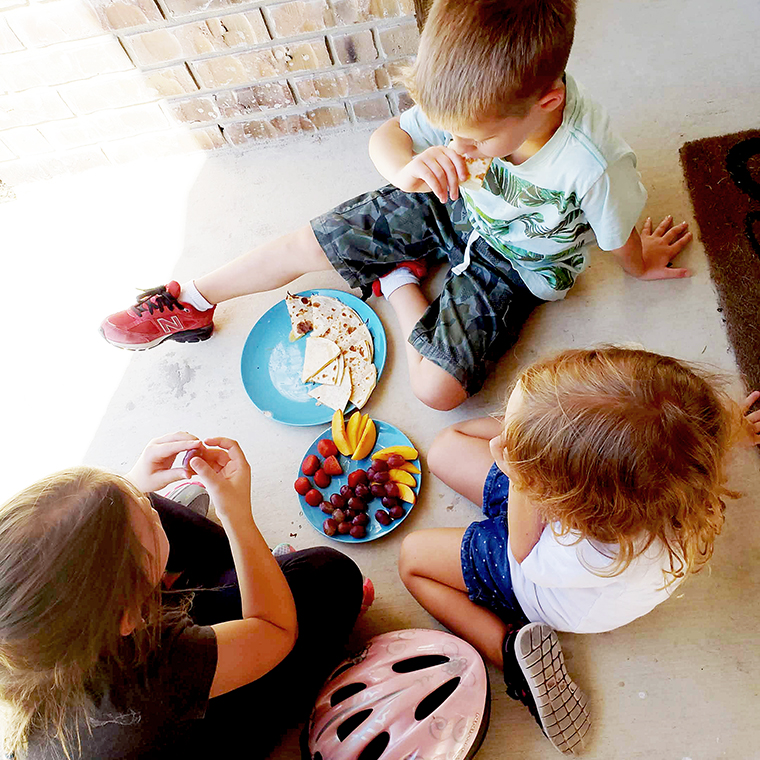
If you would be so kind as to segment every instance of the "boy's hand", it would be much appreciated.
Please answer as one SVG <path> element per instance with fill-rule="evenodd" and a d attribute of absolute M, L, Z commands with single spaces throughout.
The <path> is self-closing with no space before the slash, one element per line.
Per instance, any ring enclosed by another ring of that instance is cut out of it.
<path fill-rule="evenodd" d="M 203 445 L 197 437 L 185 432 L 176 432 L 155 438 L 148 443 L 133 467 L 125 476 L 138 488 L 144 492 L 156 491 L 178 480 L 191 477 L 194 472 L 185 466 L 172 468 L 174 461 L 178 454 L 189 449 L 199 448 Z"/>
<path fill-rule="evenodd" d="M 693 238 L 686 222 L 673 226 L 673 216 L 668 216 L 652 231 L 652 218 L 647 218 L 641 231 L 642 257 L 645 271 L 640 275 L 641 279 L 649 280 L 688 277 L 690 273 L 686 268 L 669 267 L 670 263 Z"/>
<path fill-rule="evenodd" d="M 742 405 L 744 435 L 742 438 L 741 443 L 747 446 L 753 446 L 760 445 L 760 410 L 755 411 L 750 413 L 749 410 L 752 406 L 760 397 L 760 391 L 754 391 L 747 396 Z"/>
<path fill-rule="evenodd" d="M 251 474 L 250 467 L 238 443 L 232 439 L 221 437 L 207 438 L 203 443 L 207 447 L 202 452 L 202 456 L 194 457 L 188 462 L 210 494 L 212 502 L 219 517 L 231 519 L 239 518 L 252 519 L 251 508 Z"/>
<path fill-rule="evenodd" d="M 446 146 L 432 146 L 416 156 L 398 171 L 392 181 L 400 189 L 406 192 L 433 192 L 440 201 L 444 203 L 449 199 L 456 200 L 459 196 L 459 183 L 465 181 L 469 176 L 465 160 L 462 156 Z"/>

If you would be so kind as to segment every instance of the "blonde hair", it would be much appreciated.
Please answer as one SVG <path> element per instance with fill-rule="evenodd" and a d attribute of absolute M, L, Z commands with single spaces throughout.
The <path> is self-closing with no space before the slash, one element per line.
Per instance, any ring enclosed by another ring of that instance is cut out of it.
<path fill-rule="evenodd" d="M 414 63 L 400 72 L 400 78 L 414 100 L 433 124 L 452 131 L 490 119 L 524 115 L 532 103 L 544 95 L 564 72 L 572 45 L 575 25 L 575 0 L 434 0 L 422 33 L 417 57 Z"/>
<path fill-rule="evenodd" d="M 719 389 L 719 380 L 681 361 L 642 350 L 606 347 L 589 350 L 571 350 L 530 366 L 519 378 L 523 399 L 506 421 L 502 436 L 504 455 L 512 480 L 536 503 L 549 524 L 559 524 L 558 535 L 577 534 L 592 541 L 619 547 L 607 575 L 620 574 L 658 539 L 666 548 L 671 562 L 665 585 L 698 571 L 711 558 L 714 541 L 724 524 L 724 496 L 738 496 L 725 488 L 724 462 L 735 435 L 740 411 Z"/>
<path fill-rule="evenodd" d="M 92 468 L 78 467 L 52 475 L 25 489 L 0 508 L 0 695 L 4 716 L 4 741 L 6 753 L 23 751 L 32 732 L 60 741 L 68 757 L 70 744 L 80 742 L 79 725 L 90 726 L 87 687 L 97 678 L 100 658 L 109 657 L 119 665 L 133 666 L 144 663 L 149 652 L 157 645 L 162 612 L 160 591 L 146 572 L 151 559 L 133 530 L 130 506 L 144 496 L 124 478 Z M 124 610 L 141 611 L 145 624 L 128 637 L 121 636 L 120 625 Z"/>

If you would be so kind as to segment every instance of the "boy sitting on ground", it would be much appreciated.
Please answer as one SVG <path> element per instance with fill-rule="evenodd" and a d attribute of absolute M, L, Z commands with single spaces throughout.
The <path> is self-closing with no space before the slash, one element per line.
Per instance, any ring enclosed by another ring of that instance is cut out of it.
<path fill-rule="evenodd" d="M 417 105 L 382 125 L 370 138 L 370 157 L 391 185 L 351 200 L 292 233 L 266 243 L 193 282 L 168 285 L 143 293 L 135 306 L 106 318 L 101 329 L 107 341 L 122 348 L 147 349 L 165 340 L 198 341 L 212 335 L 214 305 L 231 298 L 281 287 L 306 272 L 335 268 L 351 286 L 384 295 L 394 308 L 405 336 L 412 390 L 424 403 L 436 409 L 451 410 L 480 389 L 491 367 L 515 342 L 527 317 L 538 303 L 563 299 L 585 266 L 588 246 L 596 242 L 602 250 L 613 252 L 627 273 L 642 279 L 685 277 L 689 272 L 668 265 L 691 239 L 686 223 L 675 225 L 669 216 L 654 229 L 647 218 L 640 235 L 634 226 L 647 200 L 630 146 L 610 130 L 606 113 L 564 72 L 574 36 L 575 0 L 436 0 L 431 8 L 414 65 L 406 72 L 405 83 Z M 447 259 L 451 266 L 440 296 L 430 305 L 418 285 L 431 259 Z M 481 187 L 470 179 L 466 159 L 491 159 Z"/>

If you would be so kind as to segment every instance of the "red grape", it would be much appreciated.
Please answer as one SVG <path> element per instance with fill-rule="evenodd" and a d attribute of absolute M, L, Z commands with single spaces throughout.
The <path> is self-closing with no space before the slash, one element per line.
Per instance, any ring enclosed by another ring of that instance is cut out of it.
<path fill-rule="evenodd" d="M 351 532 L 353 527 L 351 522 L 345 521 L 338 525 L 338 533 L 343 535 L 347 534 Z"/>
<path fill-rule="evenodd" d="M 372 468 L 377 472 L 383 472 L 389 469 L 388 463 L 386 461 L 379 459 L 372 459 Z"/>
<path fill-rule="evenodd" d="M 323 512 L 327 514 L 332 514 L 336 508 L 329 502 L 323 501 L 320 507 Z"/>
<path fill-rule="evenodd" d="M 356 499 L 357 498 L 364 501 L 367 501 L 371 499 L 371 492 L 369 486 L 359 483 L 355 488 Z"/>
<path fill-rule="evenodd" d="M 387 496 L 396 498 L 400 497 L 400 490 L 397 483 L 390 481 L 385 484 L 385 489 Z"/>
<path fill-rule="evenodd" d="M 304 496 L 305 501 L 311 506 L 317 507 L 322 503 L 323 499 L 322 495 L 319 491 L 315 489 L 310 489 Z"/>
<path fill-rule="evenodd" d="M 390 479 L 390 473 L 387 471 L 380 471 L 375 473 L 374 481 L 378 483 L 387 483 Z"/>
<path fill-rule="evenodd" d="M 362 525 L 366 526 L 369 522 L 369 516 L 365 513 L 359 513 L 352 521 L 354 525 Z"/>
<path fill-rule="evenodd" d="M 338 454 L 338 449 L 334 442 L 330 438 L 322 439 L 317 443 L 317 449 L 322 457 L 337 456 Z"/>
<path fill-rule="evenodd" d="M 397 505 L 390 508 L 389 513 L 392 519 L 396 520 L 401 518 L 406 514 L 404 509 L 401 505 Z"/>
<path fill-rule="evenodd" d="M 324 521 L 323 525 L 323 529 L 324 533 L 328 536 L 332 536 L 337 532 L 338 525 L 334 519 L 329 518 Z"/>
<path fill-rule="evenodd" d="M 387 496 L 382 498 L 382 503 L 385 508 L 389 509 L 399 504 L 399 500 L 396 498 Z"/>
<path fill-rule="evenodd" d="M 336 508 L 341 509 L 346 506 L 346 500 L 343 496 L 338 493 L 335 493 L 330 496 L 330 501 L 332 505 Z"/>
<path fill-rule="evenodd" d="M 378 483 L 373 483 L 370 487 L 371 494 L 375 497 L 384 497 L 386 494 L 385 485 Z"/>
<path fill-rule="evenodd" d="M 362 525 L 353 525 L 350 529 L 349 533 L 353 538 L 360 539 L 366 537 L 366 528 Z"/>
<path fill-rule="evenodd" d="M 366 471 L 362 469 L 358 469 L 348 474 L 348 485 L 351 487 L 355 487 L 359 484 L 366 484 L 368 480 L 368 476 Z"/>
<path fill-rule="evenodd" d="M 333 513 L 332 512 L 332 517 L 338 524 L 342 523 L 345 519 L 345 512 L 340 509 L 335 509 Z"/>
<path fill-rule="evenodd" d="M 377 510 L 375 513 L 375 518 L 381 525 L 386 526 L 390 525 L 391 521 L 392 521 L 389 513 L 384 510 Z"/>
<path fill-rule="evenodd" d="M 326 488 L 330 486 L 331 480 L 331 476 L 324 471 L 324 470 L 320 468 L 314 474 L 314 481 L 317 486 L 321 488 Z"/>
<path fill-rule="evenodd" d="M 343 485 L 340 489 L 340 495 L 347 499 L 352 498 L 355 494 L 353 488 L 347 485 Z"/>
<path fill-rule="evenodd" d="M 373 481 L 377 471 L 372 467 L 371 467 L 365 472 L 367 472 L 367 476 L 369 481 Z"/>
<path fill-rule="evenodd" d="M 400 467 L 407 462 L 404 457 L 399 454 L 393 454 L 388 457 L 387 462 L 389 468 L 394 469 Z"/>
<path fill-rule="evenodd" d="M 354 518 L 358 513 L 358 511 L 351 508 L 348 508 L 345 512 L 345 517 L 346 521 L 352 521 Z"/>
<path fill-rule="evenodd" d="M 304 475 L 310 476 L 314 475 L 316 471 L 320 468 L 320 461 L 317 456 L 312 454 L 305 458 L 302 464 L 301 469 Z"/>
<path fill-rule="evenodd" d="M 295 490 L 302 496 L 306 494 L 312 487 L 310 482 L 307 478 L 302 476 L 297 479 L 294 484 Z"/>

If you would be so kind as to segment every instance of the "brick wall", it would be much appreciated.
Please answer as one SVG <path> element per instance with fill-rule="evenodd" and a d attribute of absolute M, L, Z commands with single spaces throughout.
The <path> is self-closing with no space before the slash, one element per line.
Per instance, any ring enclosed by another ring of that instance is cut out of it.
<path fill-rule="evenodd" d="M 415 54 L 418 37 L 412 0 L 0 0 L 0 181 L 11 185 L 112 163 L 191 150 L 244 150 L 266 141 L 330 130 L 348 129 L 389 118 L 410 105 L 407 94 L 393 82 L 394 69 Z"/>

